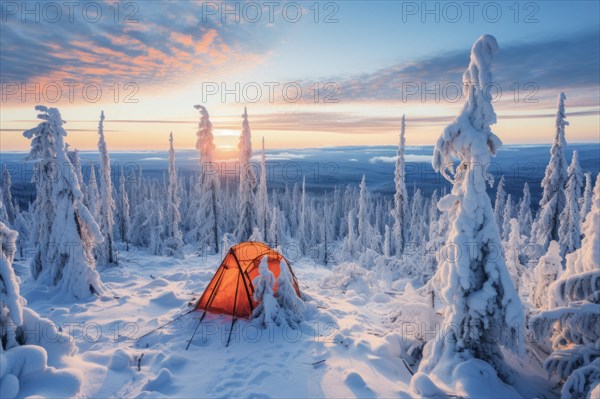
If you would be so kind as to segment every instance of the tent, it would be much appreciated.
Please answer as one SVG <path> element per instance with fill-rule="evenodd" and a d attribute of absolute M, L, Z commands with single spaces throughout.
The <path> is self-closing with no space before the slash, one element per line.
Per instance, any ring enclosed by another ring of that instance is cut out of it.
<path fill-rule="evenodd" d="M 279 277 L 281 265 L 287 267 L 292 277 L 294 286 L 297 294 L 301 295 L 296 278 L 287 259 L 275 250 L 260 242 L 243 242 L 230 248 L 212 279 L 194 308 L 206 312 L 231 315 L 234 319 L 238 317 L 249 318 L 257 304 L 253 299 L 253 279 L 259 275 L 259 266 L 262 260 L 266 255 L 269 269 L 277 279 Z M 277 293 L 277 282 L 273 291 Z"/>

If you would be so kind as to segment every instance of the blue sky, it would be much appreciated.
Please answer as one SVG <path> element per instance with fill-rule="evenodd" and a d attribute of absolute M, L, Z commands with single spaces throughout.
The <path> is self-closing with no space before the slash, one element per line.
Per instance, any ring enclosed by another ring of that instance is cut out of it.
<path fill-rule="evenodd" d="M 205 101 L 212 116 L 220 149 L 234 148 L 243 106 L 248 106 L 253 130 L 275 148 L 355 144 L 395 144 L 400 117 L 404 112 L 413 135 L 407 137 L 409 144 L 430 144 L 458 110 L 462 101 L 450 101 L 435 84 L 450 88 L 460 84 L 462 72 L 467 65 L 471 45 L 482 33 L 495 35 L 501 48 L 494 65 L 494 77 L 502 94 L 495 105 L 499 121 L 496 129 L 506 142 L 548 142 L 552 139 L 554 111 L 558 92 L 566 91 L 571 123 L 568 140 L 598 142 L 599 110 L 600 40 L 599 1 L 447 2 L 356 1 L 326 2 L 228 2 L 228 10 L 237 7 L 240 22 L 235 22 L 235 13 L 223 15 L 223 2 L 175 1 L 120 2 L 117 15 L 112 1 L 77 2 L 78 7 L 72 14 L 63 8 L 61 18 L 54 22 L 55 10 L 43 3 L 31 2 L 28 6 L 34 13 L 24 13 L 23 2 L 2 2 L 0 77 L 2 84 L 1 149 L 23 149 L 29 144 L 19 133 L 32 125 L 37 101 L 59 107 L 72 130 L 70 141 L 83 149 L 95 147 L 94 131 L 101 108 L 107 113 L 107 129 L 116 148 L 148 147 L 162 148 L 171 129 L 182 147 L 193 147 L 195 115 L 192 105 Z M 264 89 L 258 100 L 250 102 L 242 92 L 240 98 L 205 95 L 207 81 L 230 88 L 253 83 Z M 281 87 L 292 82 L 301 88 L 303 96 L 299 102 L 285 101 Z M 80 88 L 91 82 L 103 92 L 94 102 Z M 274 101 L 268 101 L 264 82 L 277 82 Z M 251 23 L 257 5 L 262 8 L 262 18 Z M 302 7 L 302 16 L 293 23 L 299 3 Z M 39 95 L 24 95 L 24 84 Z M 407 96 L 410 84 L 417 86 L 417 93 Z M 72 99 L 67 95 L 70 84 L 76 84 Z M 329 94 L 337 103 L 323 103 L 323 98 Z M 432 90 L 436 94 L 423 97 L 424 90 Z M 269 21 L 269 7 L 273 7 L 273 21 Z M 137 22 L 123 20 L 129 13 Z M 53 96 L 54 84 L 62 91 Z M 93 21 L 98 8 L 103 14 Z M 315 83 L 319 99 L 314 101 Z"/>

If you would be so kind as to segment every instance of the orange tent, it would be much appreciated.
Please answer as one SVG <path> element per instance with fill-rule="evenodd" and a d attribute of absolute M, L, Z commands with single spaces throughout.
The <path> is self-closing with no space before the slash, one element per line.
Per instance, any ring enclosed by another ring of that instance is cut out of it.
<path fill-rule="evenodd" d="M 300 292 L 296 278 L 288 261 L 281 254 L 261 242 L 244 242 L 231 247 L 214 276 L 196 305 L 195 309 L 215 313 L 232 315 L 234 317 L 250 317 L 254 309 L 258 304 L 253 299 L 254 288 L 252 282 L 254 278 L 258 276 L 260 262 L 266 255 L 269 269 L 277 279 L 280 273 L 280 265 L 286 265 L 292 277 L 296 292 L 300 297 Z M 277 282 L 273 291 L 277 293 Z"/>

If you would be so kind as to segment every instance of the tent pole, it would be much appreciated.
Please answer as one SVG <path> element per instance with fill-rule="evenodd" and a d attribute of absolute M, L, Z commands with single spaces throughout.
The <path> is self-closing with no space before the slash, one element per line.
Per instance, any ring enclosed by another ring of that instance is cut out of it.
<path fill-rule="evenodd" d="M 207 312 L 206 310 L 205 310 L 202 315 L 198 322 L 190 339 L 189 340 L 187 345 L 185 349 L 187 351 L 196 333 L 198 328 L 201 323 Z"/>
<path fill-rule="evenodd" d="M 198 328 L 205 316 L 208 308 L 214 299 L 216 293 L 219 286 L 224 273 L 222 268 L 222 263 L 219 269 L 220 273 L 218 279 L 216 276 L 213 278 L 217 278 L 216 282 L 212 292 L 207 301 L 206 305 L 204 306 L 204 310 L 202 315 L 198 322 L 190 339 L 185 349 L 187 351 L 196 333 Z M 197 306 L 202 298 L 202 296 L 198 301 L 196 305 L 193 310 L 197 309 Z"/>
<path fill-rule="evenodd" d="M 229 345 L 234 325 L 237 319 L 236 315 L 237 307 L 237 301 L 239 285 L 240 275 L 239 273 L 236 285 L 235 296 L 234 300 L 233 317 L 229 334 L 228 339 L 226 344 L 226 348 Z"/>
<path fill-rule="evenodd" d="M 248 301 L 252 312 L 254 308 L 252 300 L 248 290 L 248 286 L 246 284 L 246 280 L 244 276 L 245 272 L 242 270 L 241 265 L 235 253 L 232 253 L 237 264 L 239 269 L 240 274 L 242 274 L 242 278 L 244 282 L 244 287 L 247 295 Z M 251 284 L 253 282 L 249 281 L 250 285 Z M 249 275 L 248 278 L 249 280 Z"/>

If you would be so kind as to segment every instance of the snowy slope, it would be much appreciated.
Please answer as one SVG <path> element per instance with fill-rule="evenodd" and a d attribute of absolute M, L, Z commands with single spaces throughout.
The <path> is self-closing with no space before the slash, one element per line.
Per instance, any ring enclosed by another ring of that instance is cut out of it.
<path fill-rule="evenodd" d="M 79 353 L 62 359 L 67 366 L 78 371 L 82 380 L 81 396 L 90 397 L 333 397 L 410 397 L 410 372 L 401 356 L 410 360 L 407 351 L 418 335 L 431 335 L 441 320 L 423 299 L 408 288 L 405 294 L 379 286 L 373 272 L 349 274 L 348 267 L 355 270 L 357 266 L 340 265 L 332 271 L 308 261 L 292 264 L 304 293 L 310 296 L 310 309 L 300 331 L 274 326 L 265 330 L 258 329 L 251 321 L 241 320 L 236 323 L 229 347 L 225 347 L 231 320 L 226 316 L 208 315 L 200 326 L 188 351 L 184 350 L 201 313 L 192 312 L 174 323 L 138 341 L 134 339 L 185 312 L 211 279 L 219 264 L 221 256 L 200 257 L 187 246 L 184 259 L 151 256 L 137 250 L 121 252 L 120 267 L 100 271 L 106 286 L 106 296 L 93 302 L 76 303 L 63 299 L 30 279 L 24 262 L 14 263 L 23 281 L 22 291 L 32 308 L 62 328 L 63 338 L 72 337 Z M 521 369 L 523 383 L 517 383 L 516 388 L 526 397 L 532 397 L 534 392 L 547 391 L 548 383 L 542 373 L 523 371 L 540 365 L 510 361 Z M 52 391 L 37 387 L 27 390 L 27 394 L 62 396 L 55 386 Z"/>

